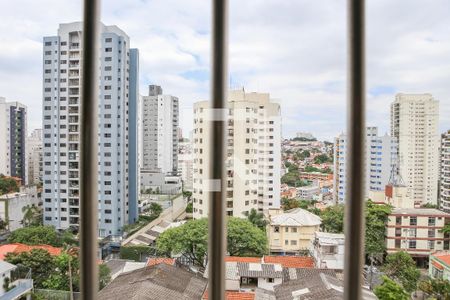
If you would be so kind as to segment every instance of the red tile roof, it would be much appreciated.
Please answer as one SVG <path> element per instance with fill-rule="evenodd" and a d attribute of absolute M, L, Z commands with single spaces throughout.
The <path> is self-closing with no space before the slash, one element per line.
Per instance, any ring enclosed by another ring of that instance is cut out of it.
<path fill-rule="evenodd" d="M 230 291 L 226 291 L 225 298 L 227 300 L 254 300 L 255 298 L 255 294 L 250 292 L 240 292 Z M 208 299 L 208 291 L 206 290 L 202 298 L 204 300 Z"/>
<path fill-rule="evenodd" d="M 170 265 L 174 265 L 175 263 L 175 259 L 171 258 L 166 258 L 162 257 L 164 258 L 149 258 L 147 262 L 147 266 L 153 266 L 158 264 L 163 263 Z"/>
<path fill-rule="evenodd" d="M 280 264 L 284 267 L 289 268 L 314 268 L 314 260 L 312 257 L 302 256 L 264 256 L 263 261 L 264 259 L 264 263 L 273 263 Z"/>
<path fill-rule="evenodd" d="M 437 269 L 442 270 L 444 269 L 444 267 L 434 260 L 432 261 L 432 265 L 436 267 Z"/>
<path fill-rule="evenodd" d="M 3 260 L 8 253 L 16 253 L 16 254 L 24 252 L 28 252 L 34 249 L 42 249 L 47 251 L 51 255 L 60 255 L 62 251 L 62 248 L 59 248 L 48 245 L 27 245 L 19 243 L 12 243 L 14 244 L 9 244 L 1 245 L 0 248 L 0 260 Z"/>
<path fill-rule="evenodd" d="M 230 256 L 226 256 L 225 258 L 225 262 L 235 262 L 252 263 L 261 263 L 261 258 L 259 257 L 244 257 Z"/>
<path fill-rule="evenodd" d="M 449 266 L 450 266 L 450 254 L 448 253 L 443 253 L 439 254 L 434 254 L 433 256 L 435 257 Z"/>

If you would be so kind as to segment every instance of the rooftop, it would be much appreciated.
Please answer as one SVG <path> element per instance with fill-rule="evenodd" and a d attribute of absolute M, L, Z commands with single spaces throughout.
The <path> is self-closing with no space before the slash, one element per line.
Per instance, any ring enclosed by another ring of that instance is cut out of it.
<path fill-rule="evenodd" d="M 170 265 L 174 265 L 175 263 L 175 259 L 173 258 L 167 258 L 163 257 L 159 258 L 152 258 L 150 257 L 147 262 L 147 266 L 153 266 L 158 264 L 163 263 Z"/>
<path fill-rule="evenodd" d="M 448 252 L 439 252 L 431 255 L 433 256 L 433 257 L 438 259 L 440 262 L 444 263 L 448 266 L 450 266 L 450 253 Z"/>
<path fill-rule="evenodd" d="M 225 294 L 225 300 L 254 300 L 255 298 L 255 294 L 251 292 L 244 292 L 230 291 L 226 291 Z M 202 298 L 204 300 L 208 299 L 208 291 L 206 290 Z"/>
<path fill-rule="evenodd" d="M 12 243 L 14 244 L 9 244 L 1 245 L 0 248 L 0 260 L 4 260 L 5 256 L 9 253 L 16 253 L 16 254 L 24 252 L 28 252 L 34 249 L 41 249 L 46 250 L 50 254 L 56 256 L 56 255 L 60 255 L 62 251 L 62 248 L 59 248 L 48 245 L 27 245 L 19 243 Z"/>
<path fill-rule="evenodd" d="M 166 264 L 158 264 L 153 266 L 150 266 L 120 275 L 102 290 L 98 293 L 98 299 L 119 300 L 125 299 L 130 300 L 180 300 L 201 299 L 207 285 L 207 280 L 189 271 Z"/>
<path fill-rule="evenodd" d="M 272 216 L 271 219 L 270 225 L 289 226 L 317 226 L 321 224 L 321 218 L 314 214 L 306 210 L 299 208 L 295 208 L 278 215 Z"/>
<path fill-rule="evenodd" d="M 443 216 L 450 217 L 450 214 L 447 213 L 433 208 L 397 208 L 393 209 L 391 214 L 393 215 L 400 214 L 414 215 L 435 216 Z"/>
<path fill-rule="evenodd" d="M 263 259 L 265 263 L 271 263 L 280 264 L 285 268 L 314 268 L 314 260 L 312 257 L 306 256 L 264 256 L 264 258 Z"/>
<path fill-rule="evenodd" d="M 332 233 L 322 232 L 315 232 L 315 237 L 318 239 L 320 244 L 324 244 L 335 245 L 343 244 L 345 239 L 345 235 L 343 234 Z"/>

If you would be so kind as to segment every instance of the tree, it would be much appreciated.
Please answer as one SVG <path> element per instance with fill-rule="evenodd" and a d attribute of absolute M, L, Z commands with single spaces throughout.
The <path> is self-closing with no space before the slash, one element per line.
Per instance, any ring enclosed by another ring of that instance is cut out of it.
<path fill-rule="evenodd" d="M 264 231 L 266 230 L 266 227 L 268 223 L 265 219 L 263 213 L 258 213 L 256 209 L 252 208 L 250 212 L 247 217 L 248 221 L 249 221 L 255 226 Z"/>
<path fill-rule="evenodd" d="M 419 289 L 428 295 L 433 297 L 433 299 L 450 299 L 450 283 L 448 280 L 440 279 L 428 279 L 430 280 L 425 280 L 420 282 L 418 285 Z"/>
<path fill-rule="evenodd" d="M 341 204 L 328 207 L 324 210 L 321 212 L 320 216 L 322 220 L 322 225 L 321 223 L 322 230 L 327 232 L 334 233 L 343 233 L 344 227 L 344 205 Z"/>
<path fill-rule="evenodd" d="M 149 208 L 151 215 L 155 216 L 156 218 L 159 217 L 159 216 L 163 210 L 161 205 L 157 203 L 153 202 L 152 201 Z"/>
<path fill-rule="evenodd" d="M 314 163 L 317 164 L 321 164 L 325 163 L 329 161 L 329 157 L 325 154 L 319 154 L 321 155 L 317 155 L 314 159 Z"/>
<path fill-rule="evenodd" d="M 28 227 L 20 228 L 12 232 L 8 238 L 8 242 L 13 243 L 22 243 L 30 245 L 46 244 L 58 247 L 62 247 L 62 241 L 60 237 L 57 233 L 54 227 L 50 226 L 35 226 L 33 227 Z"/>
<path fill-rule="evenodd" d="M 365 213 L 366 217 L 365 242 L 365 252 L 369 257 L 372 264 L 374 260 L 381 260 L 386 249 L 384 238 L 379 238 L 384 236 L 386 228 L 386 223 L 388 220 L 388 216 L 392 210 L 391 206 L 383 204 L 374 204 L 370 199 L 366 203 Z"/>
<path fill-rule="evenodd" d="M 0 195 L 12 193 L 17 192 L 19 192 L 19 186 L 17 182 L 14 178 L 6 176 L 2 174 L 0 174 Z"/>
<path fill-rule="evenodd" d="M 166 230 L 157 238 L 157 247 L 158 251 L 168 256 L 175 254 L 182 254 L 193 260 L 195 264 L 203 266 L 205 257 L 207 252 L 208 226 L 208 222 L 206 218 L 191 220 L 180 226 Z"/>
<path fill-rule="evenodd" d="M 158 252 L 168 256 L 181 254 L 193 260 L 195 264 L 203 266 L 207 252 L 208 230 L 208 220 L 204 218 L 189 221 L 178 227 L 169 229 L 163 232 L 158 238 L 156 244 Z M 229 217 L 227 224 L 227 250 L 230 255 L 241 256 L 261 256 L 267 252 L 267 238 L 265 233 L 247 220 L 239 218 Z"/>
<path fill-rule="evenodd" d="M 22 211 L 24 214 L 22 222 L 25 227 L 30 226 L 37 226 L 42 225 L 42 213 L 41 209 L 40 209 L 33 204 L 34 205 L 27 205 L 23 207 L 22 206 Z"/>
<path fill-rule="evenodd" d="M 182 194 L 183 192 L 183 197 L 188 199 L 188 201 L 189 201 L 192 195 L 192 192 L 190 191 L 183 191 Z"/>
<path fill-rule="evenodd" d="M 99 288 L 100 290 L 104 288 L 111 280 L 111 272 L 107 265 L 106 264 L 102 264 L 100 265 L 99 266 Z"/>
<path fill-rule="evenodd" d="M 4 260 L 10 263 L 16 265 L 20 264 L 31 269 L 31 273 L 33 274 L 33 279 L 35 288 L 44 288 L 43 284 L 50 276 L 56 267 L 55 262 L 53 258 L 49 253 L 49 252 L 43 249 L 34 249 L 29 252 L 23 252 L 18 254 L 12 253 L 8 253 Z"/>
<path fill-rule="evenodd" d="M 0 230 L 6 230 L 8 226 L 8 222 L 0 218 Z"/>
<path fill-rule="evenodd" d="M 441 232 L 445 234 L 443 235 L 447 235 L 450 234 L 450 223 L 446 224 L 444 226 L 440 231 Z"/>
<path fill-rule="evenodd" d="M 401 251 L 396 253 L 390 254 L 386 257 L 386 260 L 383 269 L 386 275 L 394 280 L 398 283 L 408 292 L 412 292 L 416 290 L 418 281 L 420 276 L 419 270 L 417 270 L 416 265 L 414 261 L 409 254 L 403 251 Z"/>
<path fill-rule="evenodd" d="M 250 221 L 244 219 L 233 217 L 229 217 L 227 225 L 227 248 L 229 255 L 234 256 L 261 256 L 267 253 L 267 237 L 264 231 L 253 225 Z"/>
<path fill-rule="evenodd" d="M 191 202 L 187 204 L 186 208 L 185 212 L 186 210 L 186 213 L 193 213 L 193 203 Z"/>
<path fill-rule="evenodd" d="M 298 200 L 294 199 L 282 198 L 281 201 L 283 210 L 286 211 L 294 208 L 298 208 L 299 206 L 300 205 Z"/>
<path fill-rule="evenodd" d="M 382 277 L 383 283 L 379 286 L 375 288 L 374 292 L 378 299 L 383 300 L 407 300 L 410 298 L 408 294 L 399 284 L 385 276 Z"/>
<path fill-rule="evenodd" d="M 438 208 L 438 205 L 437 204 L 427 203 L 422 205 L 421 204 L 421 208 Z"/>

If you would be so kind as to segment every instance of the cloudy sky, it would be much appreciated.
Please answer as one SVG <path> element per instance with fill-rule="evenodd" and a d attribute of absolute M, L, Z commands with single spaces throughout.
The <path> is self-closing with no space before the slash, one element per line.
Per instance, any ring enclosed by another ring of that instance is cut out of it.
<path fill-rule="evenodd" d="M 329 139 L 345 130 L 346 40 L 345 0 L 230 0 L 230 88 L 244 87 L 248 91 L 270 92 L 272 97 L 281 104 L 284 136 L 291 137 L 298 131 L 310 131 L 318 137 Z M 379 126 L 382 134 L 389 130 L 389 105 L 397 92 L 430 93 L 440 101 L 440 123 L 442 132 L 450 127 L 450 0 L 367 0 L 367 59 L 368 125 Z M 141 95 L 147 93 L 147 84 L 160 84 L 167 94 L 180 97 L 181 126 L 186 134 L 192 126 L 192 102 L 208 99 L 209 87 L 210 29 L 211 8 L 208 0 L 103 0 L 102 21 L 107 25 L 117 25 L 130 35 L 132 47 L 139 48 L 141 57 L 140 76 Z M 0 2 L 0 96 L 23 102 L 29 109 L 29 130 L 41 127 L 42 77 L 42 37 L 56 34 L 58 24 L 79 21 L 81 17 L 81 1 L 69 0 L 16 0 Z"/>

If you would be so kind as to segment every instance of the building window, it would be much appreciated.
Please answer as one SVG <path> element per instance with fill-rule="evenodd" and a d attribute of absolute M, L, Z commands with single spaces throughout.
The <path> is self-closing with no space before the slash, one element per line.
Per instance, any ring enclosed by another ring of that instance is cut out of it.
<path fill-rule="evenodd" d="M 429 217 L 428 220 L 428 226 L 435 226 L 436 224 L 436 218 L 434 217 Z"/>
<path fill-rule="evenodd" d="M 417 217 L 415 216 L 411 216 L 410 219 L 410 225 L 412 226 L 416 226 L 417 224 Z"/>
<path fill-rule="evenodd" d="M 279 227 L 277 226 L 274 227 L 274 232 L 277 233 L 279 233 Z"/>
<path fill-rule="evenodd" d="M 435 245 L 435 241 L 428 241 L 428 249 L 433 250 Z"/>
<path fill-rule="evenodd" d="M 409 249 L 416 249 L 416 241 L 415 240 L 411 240 L 410 242 L 409 240 Z"/>

